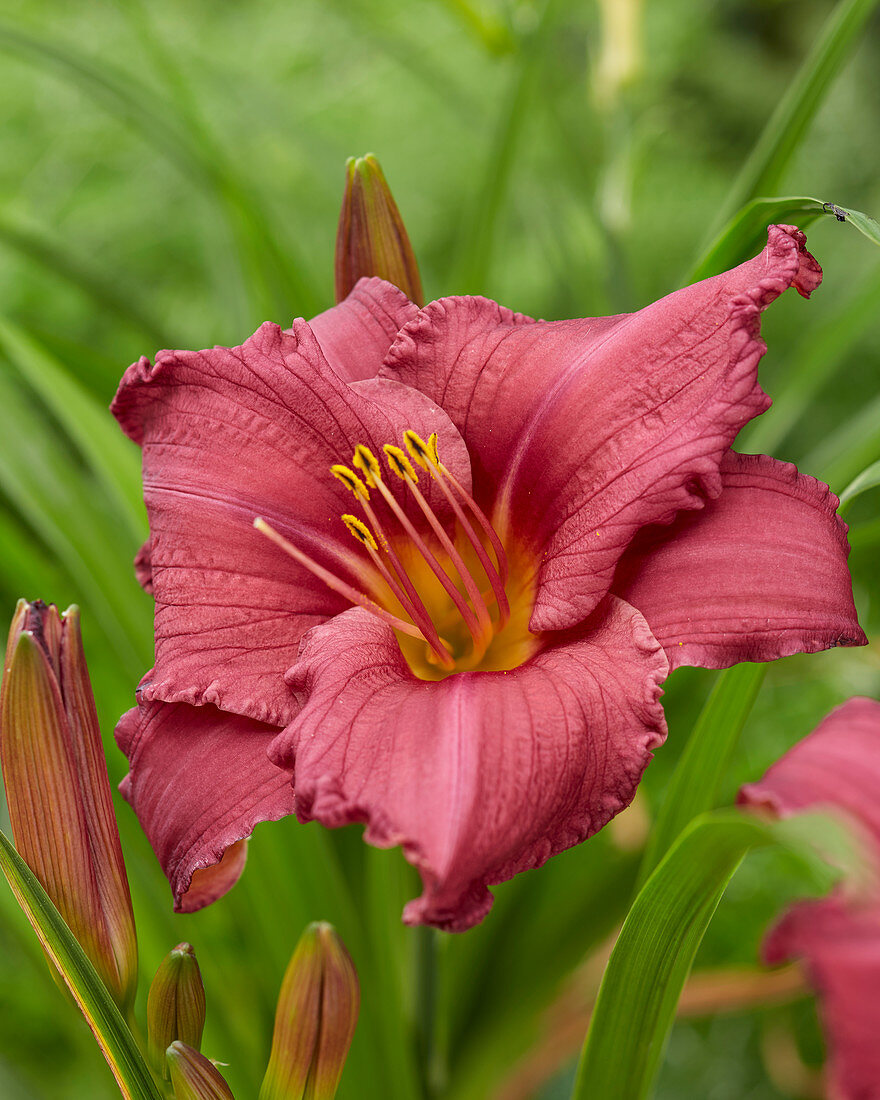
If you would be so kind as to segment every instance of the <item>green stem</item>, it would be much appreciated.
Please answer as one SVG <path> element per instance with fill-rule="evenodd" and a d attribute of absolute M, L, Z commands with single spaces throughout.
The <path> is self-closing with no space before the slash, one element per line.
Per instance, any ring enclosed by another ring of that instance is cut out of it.
<path fill-rule="evenodd" d="M 416 929 L 415 987 L 416 1039 L 419 1066 L 425 1100 L 432 1100 L 440 1094 L 444 1073 L 437 1041 L 438 1006 L 438 934 L 434 928 L 421 926 Z"/>

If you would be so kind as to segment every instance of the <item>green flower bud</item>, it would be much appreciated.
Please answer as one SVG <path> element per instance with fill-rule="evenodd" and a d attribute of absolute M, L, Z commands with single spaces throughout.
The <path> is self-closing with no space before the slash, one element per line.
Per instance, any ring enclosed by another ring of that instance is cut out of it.
<path fill-rule="evenodd" d="M 165 1055 L 176 1100 L 235 1100 L 228 1085 L 213 1063 L 184 1042 L 176 1041 L 168 1047 Z"/>
<path fill-rule="evenodd" d="M 378 162 L 372 154 L 359 158 L 349 158 L 346 167 L 346 182 L 337 235 L 335 262 L 335 281 L 337 303 L 345 298 L 360 278 L 376 276 L 394 284 L 419 306 L 423 305 L 423 293 L 417 262 L 401 216 Z"/>
<path fill-rule="evenodd" d="M 331 1100 L 335 1095 L 354 1033 L 359 1007 L 359 987 L 356 971 L 347 951 L 331 925 L 322 922 L 309 925 L 298 943 L 284 977 L 277 1007 L 270 1060 L 260 1093 L 260 1100 Z"/>
<path fill-rule="evenodd" d="M 10 629 L 0 701 L 0 756 L 13 835 L 17 849 L 36 875 L 121 1008 L 126 1009 L 134 997 L 137 979 L 137 944 L 132 907 L 90 681 L 82 648 L 78 609 L 72 606 L 60 617 L 56 607 L 21 600 Z"/>
<path fill-rule="evenodd" d="M 165 1058 L 166 1049 L 175 1041 L 179 1040 L 196 1051 L 200 1049 L 206 1009 L 205 994 L 200 971 L 192 946 L 182 942 L 170 952 L 160 965 L 150 987 L 147 1004 L 148 1054 L 156 1073 L 167 1078 L 169 1074 Z"/>

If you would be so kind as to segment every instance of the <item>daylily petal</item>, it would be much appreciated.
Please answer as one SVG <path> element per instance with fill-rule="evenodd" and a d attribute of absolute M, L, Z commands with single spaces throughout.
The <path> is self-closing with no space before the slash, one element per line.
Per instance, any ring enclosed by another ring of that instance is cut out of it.
<path fill-rule="evenodd" d="M 294 800 L 288 777 L 268 761 L 266 751 L 278 729 L 243 717 L 224 713 L 209 705 L 164 704 L 152 702 L 126 713 L 117 727 L 117 738 L 132 767 L 121 787 L 124 797 L 131 803 L 170 882 L 177 911 L 188 912 L 208 904 L 232 887 L 243 869 L 246 849 L 241 843 L 259 822 L 279 819 L 293 812 Z"/>
<path fill-rule="evenodd" d="M 367 822 L 366 840 L 382 848 L 399 844 L 423 877 L 424 894 L 405 908 L 404 920 L 459 931 L 481 920 L 493 902 L 486 884 L 501 882 L 592 835 L 629 802 L 654 747 L 666 737 L 659 697 L 668 662 L 638 611 L 610 596 L 589 626 L 510 672 L 460 674 L 432 684 L 416 679 L 408 669 L 392 631 L 358 608 L 312 630 L 303 640 L 299 660 L 286 677 L 304 705 L 296 720 L 274 742 L 269 754 L 280 766 L 295 770 L 298 817 L 334 827 L 354 821 Z"/>
<path fill-rule="evenodd" d="M 638 535 L 621 559 L 612 590 L 640 610 L 665 649 L 672 668 L 686 664 L 719 669 L 741 661 L 766 661 L 797 652 L 813 652 L 834 646 L 864 644 L 867 640 L 858 624 L 852 596 L 852 585 L 846 562 L 849 551 L 846 526 L 836 513 L 838 500 L 825 485 L 770 457 L 728 453 L 721 465 L 721 494 L 699 511 L 681 513 L 670 526 L 648 528 Z"/>
<path fill-rule="evenodd" d="M 721 490 L 718 466 L 740 428 L 770 404 L 757 382 L 757 364 L 766 349 L 758 334 L 760 312 L 792 284 L 806 297 L 819 283 L 822 271 L 804 247 L 805 235 L 792 226 L 771 226 L 767 247 L 759 256 L 733 270 L 685 288 L 629 316 L 535 324 L 480 298 L 447 299 L 430 304 L 404 329 L 392 347 L 382 373 L 420 389 L 444 407 L 466 439 L 483 488 L 494 485 L 497 521 L 541 553 L 540 586 L 531 625 L 535 631 L 571 627 L 591 612 L 608 589 L 618 559 L 637 530 L 647 524 L 669 522 L 679 510 L 698 508 Z"/>
<path fill-rule="evenodd" d="M 309 323 L 328 362 L 343 380 L 352 381 L 374 377 L 378 372 L 387 353 L 400 328 L 418 314 L 418 307 L 397 287 L 381 279 L 373 277 L 360 279 L 346 298 L 337 305 L 313 318 Z"/>
<path fill-rule="evenodd" d="M 144 485 L 151 526 L 149 550 L 139 555 L 138 572 L 146 580 L 146 554 L 156 606 L 156 670 L 141 699 L 206 703 L 282 727 L 292 718 L 291 699 L 278 672 L 294 661 L 302 632 L 349 605 L 281 551 L 251 526 L 260 515 L 291 541 L 338 574 L 351 575 L 363 557 L 339 518 L 353 506 L 352 496 L 329 474 L 333 463 L 349 461 L 355 444 L 364 443 L 378 450 L 409 427 L 426 434 L 437 431 L 461 477 L 470 482 L 468 453 L 448 418 L 428 397 L 397 385 L 393 409 L 357 389 L 378 383 L 345 384 L 329 367 L 309 326 L 300 320 L 289 333 L 267 323 L 240 348 L 160 353 L 153 367 L 144 358 L 127 371 L 112 409 L 128 434 L 144 447 Z"/>
<path fill-rule="evenodd" d="M 746 785 L 740 790 L 739 801 L 750 806 L 762 806 L 783 819 L 806 809 L 825 805 L 841 808 L 869 829 L 880 850 L 880 799 L 876 796 L 880 790 L 880 703 L 872 699 L 857 696 L 836 709 L 808 736 L 799 742 L 771 767 L 759 782 Z"/>
<path fill-rule="evenodd" d="M 875 1100 L 880 1097 L 880 1049 L 876 1041 L 880 1023 L 880 897 L 876 891 L 867 899 L 849 899 L 839 892 L 826 899 L 796 904 L 775 926 L 764 943 L 764 957 L 770 965 L 798 957 L 805 960 L 810 979 L 819 994 L 821 1013 L 828 1037 L 829 1054 L 828 1071 L 830 1095 L 835 1100 Z M 832 712 L 812 734 L 797 744 L 770 768 L 761 781 L 741 789 L 739 802 L 761 807 L 783 818 L 810 808 L 840 809 L 868 832 L 880 856 L 880 704 L 872 699 L 854 698 Z"/>

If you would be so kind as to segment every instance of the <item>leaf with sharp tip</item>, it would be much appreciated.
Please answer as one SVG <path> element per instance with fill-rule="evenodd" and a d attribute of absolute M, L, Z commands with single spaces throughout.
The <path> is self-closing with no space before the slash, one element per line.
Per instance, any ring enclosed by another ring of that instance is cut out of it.
<path fill-rule="evenodd" d="M 30 869 L 18 854 L 5 834 L 0 831 L 0 865 L 18 902 L 31 924 L 44 949 L 58 969 L 93 1033 L 125 1100 L 163 1100 L 119 1010 L 80 946 Z"/>

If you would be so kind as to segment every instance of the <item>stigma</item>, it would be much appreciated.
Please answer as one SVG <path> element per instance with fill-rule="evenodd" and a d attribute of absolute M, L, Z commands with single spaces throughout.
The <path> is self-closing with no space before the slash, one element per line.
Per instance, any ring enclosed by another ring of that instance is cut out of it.
<path fill-rule="evenodd" d="M 511 605 L 507 592 L 510 570 L 506 548 L 481 508 L 440 458 L 436 433 L 424 440 L 413 430 L 403 433 L 402 446 L 386 442 L 379 457 L 365 444 L 357 444 L 349 464 L 334 464 L 329 471 L 354 497 L 356 514 L 344 513 L 340 517 L 363 556 L 355 570 L 359 584 L 351 584 L 320 564 L 258 517 L 253 525 L 333 590 L 375 616 L 397 631 L 402 650 L 413 672 L 431 680 L 457 671 L 514 666 L 506 655 L 510 639 L 499 645 L 495 643 L 511 621 Z M 441 521 L 420 483 L 420 477 L 440 490 L 455 524 Z M 413 507 L 405 508 L 386 482 L 387 475 L 393 483 L 401 482 L 424 522 L 413 523 Z M 523 633 L 525 621 L 520 613 L 517 634 Z M 486 660 L 494 645 L 495 655 Z"/>

